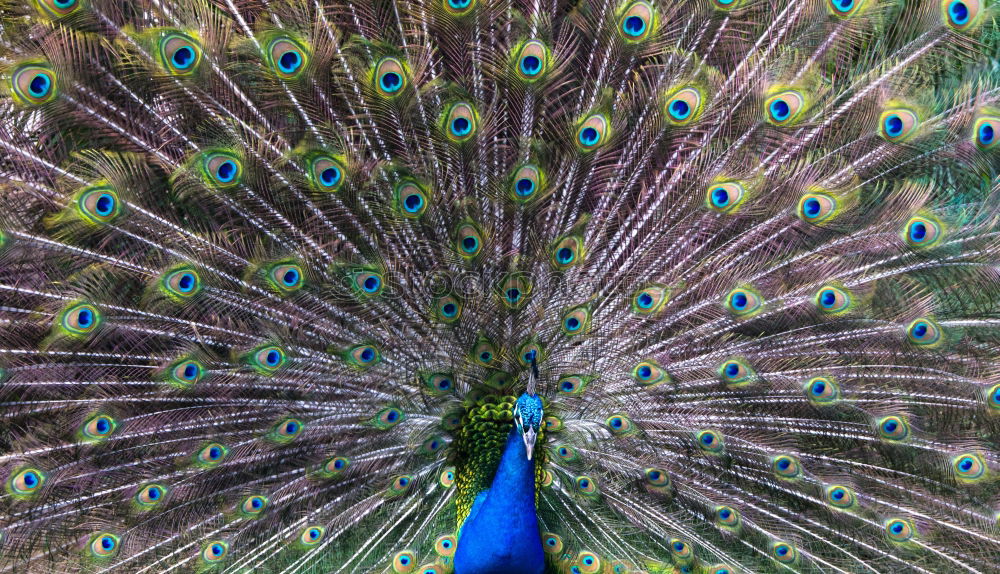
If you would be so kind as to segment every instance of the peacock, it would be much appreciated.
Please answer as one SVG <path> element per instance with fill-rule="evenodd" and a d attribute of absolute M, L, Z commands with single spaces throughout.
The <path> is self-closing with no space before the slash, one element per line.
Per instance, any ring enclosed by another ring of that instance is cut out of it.
<path fill-rule="evenodd" d="M 1000 2 L 985 0 L 0 0 L 0 573 L 748 574 L 753 573 L 1000 573 Z"/>

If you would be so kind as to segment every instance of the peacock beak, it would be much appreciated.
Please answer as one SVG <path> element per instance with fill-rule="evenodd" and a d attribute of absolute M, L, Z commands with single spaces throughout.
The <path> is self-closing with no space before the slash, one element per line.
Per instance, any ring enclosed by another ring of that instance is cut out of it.
<path fill-rule="evenodd" d="M 522 436 L 525 444 L 527 459 L 532 461 L 533 451 L 537 437 L 537 431 L 529 426 L 528 428 L 524 429 Z"/>

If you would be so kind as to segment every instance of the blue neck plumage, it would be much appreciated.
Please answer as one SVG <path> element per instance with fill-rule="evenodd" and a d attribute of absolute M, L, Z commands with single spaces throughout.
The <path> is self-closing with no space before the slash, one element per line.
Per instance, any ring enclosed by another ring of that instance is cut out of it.
<path fill-rule="evenodd" d="M 544 569 L 544 558 L 535 506 L 535 478 L 534 461 L 528 459 L 523 438 L 515 426 L 510 432 L 491 488 L 479 494 L 460 532 L 455 561 L 455 574 L 540 574 Z"/>

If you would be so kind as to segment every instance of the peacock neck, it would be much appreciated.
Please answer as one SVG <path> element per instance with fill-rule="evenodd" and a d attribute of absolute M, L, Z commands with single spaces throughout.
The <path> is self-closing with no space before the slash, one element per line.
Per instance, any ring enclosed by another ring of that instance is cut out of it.
<path fill-rule="evenodd" d="M 544 568 L 544 557 L 535 506 L 535 476 L 534 461 L 527 458 L 524 443 L 519 433 L 512 429 L 508 436 L 500 463 L 490 488 L 479 496 L 461 530 L 455 561 L 456 574 L 540 574 Z"/>

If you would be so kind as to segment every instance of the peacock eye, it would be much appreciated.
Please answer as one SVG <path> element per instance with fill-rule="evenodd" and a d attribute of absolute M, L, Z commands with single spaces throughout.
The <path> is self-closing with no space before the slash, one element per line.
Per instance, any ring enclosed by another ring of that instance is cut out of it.
<path fill-rule="evenodd" d="M 120 538 L 118 536 L 107 532 L 102 532 L 94 536 L 91 542 L 90 547 L 92 555 L 98 558 L 107 558 L 115 555 L 118 551 Z"/>
<path fill-rule="evenodd" d="M 594 114 L 589 116 L 578 126 L 576 134 L 578 147 L 583 151 L 592 151 L 602 146 L 608 140 L 610 123 L 607 117 L 602 114 Z"/>
<path fill-rule="evenodd" d="M 30 106 L 38 106 L 53 100 L 57 93 L 57 77 L 55 72 L 46 65 L 36 64 L 38 65 L 26 65 L 17 69 L 11 77 L 11 85 L 17 101 L 22 104 Z"/>
<path fill-rule="evenodd" d="M 86 303 L 81 303 L 67 307 L 61 314 L 58 322 L 66 333 L 73 336 L 84 336 L 94 332 L 101 323 L 102 317 L 97 308 L 90 304 Z"/>
<path fill-rule="evenodd" d="M 903 108 L 895 108 L 884 111 L 880 118 L 879 134 L 888 141 L 893 142 L 900 142 L 906 139 L 915 132 L 919 124 L 919 119 L 917 115 L 914 111 Z"/>
<path fill-rule="evenodd" d="M 766 118 L 769 123 L 778 126 L 788 126 L 793 124 L 799 120 L 805 108 L 805 99 L 802 93 L 796 90 L 786 90 L 769 97 L 765 102 Z"/>
<path fill-rule="evenodd" d="M 980 15 L 983 10 L 984 6 L 983 0 L 945 0 L 941 3 L 943 14 L 943 19 L 948 26 L 959 31 L 966 31 L 975 27 L 979 20 Z"/>
<path fill-rule="evenodd" d="M 216 540 L 217 541 L 212 541 L 205 545 L 201 553 L 202 559 L 210 563 L 220 562 L 225 558 L 229 551 L 229 545 L 226 541 Z"/>
<path fill-rule="evenodd" d="M 267 51 L 269 64 L 278 77 L 284 80 L 290 80 L 299 76 L 307 66 L 309 57 L 305 48 L 296 41 L 286 37 L 281 37 L 273 40 L 270 44 Z"/>
<path fill-rule="evenodd" d="M 665 108 L 667 121 L 674 125 L 681 126 L 690 124 L 698 118 L 702 110 L 702 93 L 696 88 L 692 87 L 688 87 L 677 92 L 668 98 Z"/>
<path fill-rule="evenodd" d="M 839 18 L 846 19 L 851 17 L 857 13 L 864 5 L 867 0 L 827 0 L 827 8 L 833 15 Z"/>
<path fill-rule="evenodd" d="M 708 187 L 706 195 L 706 206 L 710 209 L 718 213 L 727 214 L 735 211 L 743 202 L 745 198 L 745 189 L 739 182 L 721 182 Z"/>
<path fill-rule="evenodd" d="M 407 75 L 402 62 L 394 58 L 388 57 L 383 59 L 375 66 L 374 81 L 377 92 L 384 97 L 390 98 L 399 95 L 405 89 Z"/>
<path fill-rule="evenodd" d="M 471 104 L 464 102 L 460 102 L 452 105 L 444 116 L 444 127 L 445 133 L 449 140 L 456 143 L 465 142 L 474 136 L 478 128 L 478 116 L 475 110 Z"/>
<path fill-rule="evenodd" d="M 631 3 L 624 11 L 619 20 L 619 32 L 626 41 L 631 42 L 640 42 L 650 37 L 654 27 L 654 11 L 652 6 L 649 2 L 643 1 Z"/>
<path fill-rule="evenodd" d="M 987 116 L 978 118 L 974 124 L 973 129 L 973 138 L 975 143 L 980 150 L 987 151 L 995 148 L 1000 140 L 1000 117 L 991 117 Z"/>
<path fill-rule="evenodd" d="M 226 152 L 212 152 L 204 154 L 202 162 L 203 167 L 208 177 L 208 182 L 215 187 L 227 187 L 234 186 L 240 183 L 242 178 L 242 163 L 236 155 Z"/>
<path fill-rule="evenodd" d="M 159 43 L 160 57 L 164 68 L 172 74 L 180 76 L 195 73 L 202 57 L 202 50 L 200 44 L 191 37 L 178 32 L 163 36 Z"/>
<path fill-rule="evenodd" d="M 811 224 L 817 225 L 831 219 L 836 214 L 838 206 L 838 202 L 836 198 L 827 194 L 817 193 L 810 193 L 802 196 L 799 201 L 797 208 L 797 215 L 801 220 Z"/>
<path fill-rule="evenodd" d="M 544 44 L 537 40 L 532 40 L 525 43 L 521 48 L 517 55 L 516 62 L 516 72 L 521 79 L 527 82 L 534 82 L 543 76 L 547 70 L 548 62 L 548 51 Z"/>
<path fill-rule="evenodd" d="M 929 247 L 935 245 L 940 239 L 942 235 L 942 227 L 938 222 L 928 217 L 918 216 L 913 216 L 907 223 L 904 229 L 904 236 L 907 242 L 911 247 L 920 248 Z"/>
<path fill-rule="evenodd" d="M 71 14 L 80 8 L 81 4 L 81 0 L 38 0 L 37 5 L 41 7 L 48 16 L 55 19 L 61 18 Z"/>
<path fill-rule="evenodd" d="M 78 195 L 76 203 L 78 211 L 87 222 L 98 224 L 106 224 L 111 222 L 121 214 L 122 208 L 117 194 L 113 188 L 106 186 L 99 186 L 85 189 Z"/>
<path fill-rule="evenodd" d="M 442 0 L 444 8 L 448 13 L 454 16 L 463 16 L 471 12 L 475 6 L 477 0 Z"/>

